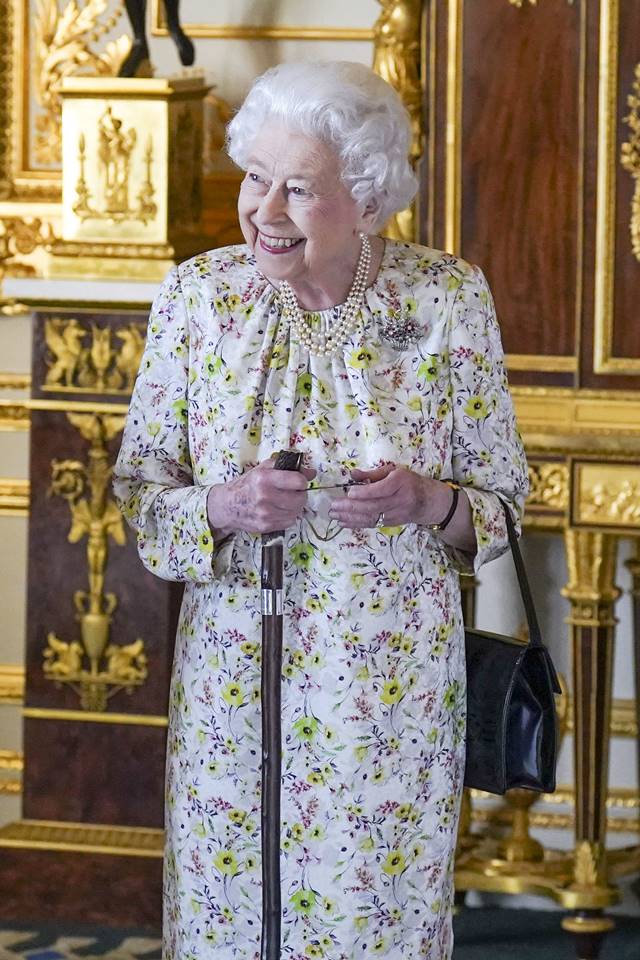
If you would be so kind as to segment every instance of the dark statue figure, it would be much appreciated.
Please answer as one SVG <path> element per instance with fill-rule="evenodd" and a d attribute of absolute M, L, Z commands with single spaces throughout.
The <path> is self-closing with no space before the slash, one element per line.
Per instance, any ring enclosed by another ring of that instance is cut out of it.
<path fill-rule="evenodd" d="M 149 59 L 149 52 L 146 34 L 146 0 L 125 0 L 125 5 L 133 30 L 132 48 L 122 65 L 119 72 L 120 77 L 132 77 L 136 75 L 140 66 L 144 61 Z M 163 0 L 166 16 L 167 28 L 177 48 L 181 63 L 185 66 L 193 65 L 195 53 L 193 44 L 180 25 L 178 8 L 180 0 Z"/>

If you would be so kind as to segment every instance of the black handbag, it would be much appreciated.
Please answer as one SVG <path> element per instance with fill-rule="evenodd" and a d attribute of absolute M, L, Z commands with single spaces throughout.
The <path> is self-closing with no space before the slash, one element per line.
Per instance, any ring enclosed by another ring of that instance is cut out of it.
<path fill-rule="evenodd" d="M 558 741 L 558 725 L 554 695 L 561 692 L 557 677 L 549 652 L 543 642 L 511 514 L 503 501 L 508 535 L 528 624 L 529 642 L 472 628 L 465 631 L 467 686 L 467 726 L 465 786 L 497 794 L 516 787 L 545 792 L 554 792 Z"/>

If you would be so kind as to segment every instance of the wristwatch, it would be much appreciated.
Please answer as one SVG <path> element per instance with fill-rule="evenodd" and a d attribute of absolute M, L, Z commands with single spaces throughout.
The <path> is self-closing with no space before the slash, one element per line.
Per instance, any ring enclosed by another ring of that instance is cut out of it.
<path fill-rule="evenodd" d="M 449 510 L 442 521 L 434 523 L 425 524 L 426 528 L 431 531 L 440 531 L 444 530 L 454 516 L 457 508 L 461 486 L 459 484 L 449 481 L 443 481 L 452 489 L 453 495 Z"/>

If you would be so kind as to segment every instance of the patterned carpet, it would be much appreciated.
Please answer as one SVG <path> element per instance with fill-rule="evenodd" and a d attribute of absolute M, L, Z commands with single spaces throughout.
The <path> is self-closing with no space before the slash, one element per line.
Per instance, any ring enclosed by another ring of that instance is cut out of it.
<path fill-rule="evenodd" d="M 39 930 L 34 930 L 33 925 L 11 924 L 11 929 L 0 929 L 0 960 L 83 960 L 90 960 L 98 957 L 102 960 L 161 960 L 161 942 L 159 938 L 142 935 L 138 932 L 131 933 L 97 927 L 84 926 L 72 932 L 69 925 L 48 924 Z"/>
<path fill-rule="evenodd" d="M 560 914 L 556 912 L 507 909 L 467 909 L 455 918 L 456 940 L 453 960 L 576 960 L 572 939 L 560 929 Z M 45 924 L 37 931 L 33 925 L 14 923 L 0 927 L 0 960 L 99 960 L 161 960 L 161 940 L 139 932 L 86 926 L 72 928 L 67 924 Z M 616 917 L 616 930 L 606 939 L 600 960 L 640 960 L 640 918 Z"/>

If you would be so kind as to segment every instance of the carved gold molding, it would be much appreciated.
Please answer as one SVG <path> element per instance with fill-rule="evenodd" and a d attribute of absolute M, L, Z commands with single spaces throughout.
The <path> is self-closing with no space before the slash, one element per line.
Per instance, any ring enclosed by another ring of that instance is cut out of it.
<path fill-rule="evenodd" d="M 94 712 L 81 710 L 71 710 L 48 708 L 25 707 L 22 711 L 22 716 L 27 719 L 44 720 L 60 720 L 72 722 L 122 724 L 140 726 L 167 727 L 168 721 L 166 716 L 141 714 L 111 713 Z"/>
<path fill-rule="evenodd" d="M 13 750 L 0 750 L 0 790 L 0 794 L 13 795 L 19 795 L 22 791 L 22 774 L 24 766 L 24 761 L 23 754 Z M 12 776 L 7 776 L 4 774 L 15 774 Z"/>
<path fill-rule="evenodd" d="M 5 389 L 19 391 L 28 391 L 31 387 L 31 377 L 29 374 L 13 373 L 4 373 L 0 372 L 0 390 Z"/>
<path fill-rule="evenodd" d="M 624 118 L 630 129 L 631 133 L 629 141 L 622 144 L 620 161 L 624 169 L 631 174 L 635 182 L 635 187 L 631 205 L 630 230 L 632 250 L 636 259 L 640 260 L 640 63 L 635 68 L 632 92 L 626 100 L 631 112 Z"/>
<path fill-rule="evenodd" d="M 628 531 L 634 533 L 640 532 L 640 466 L 636 463 L 604 463 L 600 460 L 588 461 L 573 460 L 571 464 L 572 470 L 572 483 L 571 524 L 576 527 L 613 528 L 618 532 Z"/>
<path fill-rule="evenodd" d="M 29 497 L 30 485 L 28 480 L 5 478 L 0 478 L 0 515 L 27 516 L 29 511 Z"/>
<path fill-rule="evenodd" d="M 523 434 L 545 433 L 549 435 L 603 437 L 618 437 L 627 448 L 631 437 L 640 439 L 640 399 L 637 392 L 582 390 L 562 388 L 526 387 L 513 386 L 511 390 L 520 429 Z M 620 454 L 624 452 L 625 447 L 621 446 Z"/>
<path fill-rule="evenodd" d="M 287 39 L 310 40 L 360 40 L 369 41 L 373 39 L 373 31 L 368 28 L 336 28 L 317 26 L 250 26 L 183 22 L 184 31 L 191 37 L 222 39 L 261 39 L 278 40 Z M 152 36 L 168 36 L 168 31 L 159 0 L 152 0 Z"/>
<path fill-rule="evenodd" d="M 0 749 L 0 770 L 7 771 L 21 772 L 24 768 L 24 758 L 22 753 L 16 751 Z"/>
<path fill-rule="evenodd" d="M 569 576 L 567 585 L 561 589 L 561 594 L 571 602 L 571 612 L 566 621 L 576 627 L 613 627 L 616 621 L 613 615 L 613 605 L 621 591 L 614 585 L 618 542 L 614 535 L 571 528 L 565 529 L 565 549 Z"/>
<path fill-rule="evenodd" d="M 510 353 L 505 356 L 506 365 L 508 370 L 519 371 L 566 372 L 575 372 L 578 368 L 578 362 L 577 357 L 572 356 L 529 354 L 514 354 Z"/>
<path fill-rule="evenodd" d="M 569 470 L 566 464 L 557 462 L 538 463 L 534 461 L 529 463 L 529 476 L 530 490 L 527 502 L 527 508 L 543 507 L 558 510 L 565 510 L 569 502 Z"/>
<path fill-rule="evenodd" d="M 25 670 L 23 666 L 3 664 L 0 667 L 0 704 L 20 705 L 24 700 L 25 682 Z"/>
<path fill-rule="evenodd" d="M 0 198 L 7 196 L 10 191 L 12 130 L 11 116 L 13 103 L 12 77 L 13 69 L 13 4 L 8 0 L 4 1 L 0 18 Z"/>
<path fill-rule="evenodd" d="M 526 0 L 507 0 L 511 5 L 518 8 L 522 8 Z M 531 6 L 537 6 L 537 0 L 528 0 L 528 4 Z M 574 0 L 567 0 L 570 6 L 573 4 Z"/>
<path fill-rule="evenodd" d="M 13 778 L 6 779 L 0 779 L 0 795 L 19 795 L 22 791 L 22 784 L 21 780 Z"/>
<path fill-rule="evenodd" d="M 29 411 L 24 403 L 2 400 L 0 398 L 0 431 L 23 431 L 29 429 L 30 421 Z"/>
<path fill-rule="evenodd" d="M 0 828 L 0 848 L 36 849 L 157 858 L 163 857 L 164 832 L 160 829 L 37 820 L 22 820 Z"/>
<path fill-rule="evenodd" d="M 33 265 L 20 261 L 17 257 L 31 254 L 39 247 L 47 247 L 56 239 L 50 223 L 45 223 L 38 217 L 32 217 L 2 216 L 0 220 L 0 279 L 8 273 L 14 276 L 34 276 L 37 272 Z"/>

